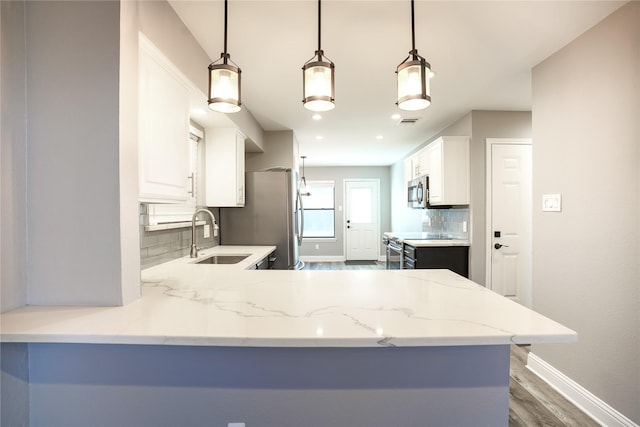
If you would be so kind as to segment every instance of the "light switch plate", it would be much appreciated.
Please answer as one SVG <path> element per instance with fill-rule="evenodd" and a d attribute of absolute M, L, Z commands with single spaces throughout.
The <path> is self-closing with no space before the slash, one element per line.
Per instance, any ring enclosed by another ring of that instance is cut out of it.
<path fill-rule="evenodd" d="M 543 194 L 542 210 L 546 212 L 561 212 L 561 194 Z"/>

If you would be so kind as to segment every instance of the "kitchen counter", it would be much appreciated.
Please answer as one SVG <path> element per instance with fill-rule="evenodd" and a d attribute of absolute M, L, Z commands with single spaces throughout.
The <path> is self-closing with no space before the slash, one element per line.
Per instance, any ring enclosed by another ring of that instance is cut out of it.
<path fill-rule="evenodd" d="M 572 341 L 577 338 L 575 333 L 553 321 L 447 270 L 355 271 L 247 271 L 242 269 L 270 253 L 271 246 L 256 251 L 249 259 L 234 265 L 197 265 L 187 257 L 142 270 L 142 298 L 128 305 L 120 307 L 51 307 L 27 306 L 2 314 L 2 342 L 110 343 L 129 344 L 294 347 L 362 347 L 482 345 Z M 220 248 L 207 254 L 234 252 L 226 248 Z M 234 253 L 247 253 L 249 247 L 236 247 Z"/>
<path fill-rule="evenodd" d="M 470 246 L 470 243 L 468 239 L 454 239 L 449 236 L 423 232 L 425 233 L 417 232 L 385 232 L 384 235 L 390 238 L 395 238 L 397 241 L 408 244 L 415 247 L 437 247 L 460 246 Z"/>
<path fill-rule="evenodd" d="M 262 427 L 390 426 L 415 427 L 427 425 L 477 425 L 508 426 L 509 405 L 509 349 L 511 344 L 576 341 L 576 332 L 447 270 L 382 270 L 320 271 L 244 270 L 251 265 L 197 265 L 187 257 L 142 270 L 142 298 L 123 307 L 22 307 L 1 315 L 3 400 L 28 396 L 28 412 L 33 425 L 151 426 L 166 425 L 225 425 L 234 421 Z M 225 247 L 205 254 L 230 253 Z M 251 255 L 267 256 L 268 247 Z M 245 248 L 237 247 L 235 253 L 246 253 Z"/>

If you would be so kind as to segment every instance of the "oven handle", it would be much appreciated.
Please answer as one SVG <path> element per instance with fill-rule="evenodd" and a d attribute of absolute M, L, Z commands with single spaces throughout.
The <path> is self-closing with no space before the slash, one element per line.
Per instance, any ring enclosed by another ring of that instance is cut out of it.
<path fill-rule="evenodd" d="M 402 253 L 403 251 L 403 247 L 400 245 L 390 242 L 386 246 L 392 250 Z"/>

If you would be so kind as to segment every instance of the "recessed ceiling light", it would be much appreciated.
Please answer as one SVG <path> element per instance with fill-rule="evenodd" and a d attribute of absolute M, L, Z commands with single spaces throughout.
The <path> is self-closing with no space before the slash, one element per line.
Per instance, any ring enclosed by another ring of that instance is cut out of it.
<path fill-rule="evenodd" d="M 397 120 L 401 119 L 401 115 L 396 113 L 397 114 L 393 114 L 391 117 L 391 119 L 396 120 Z"/>
<path fill-rule="evenodd" d="M 322 140 L 323 138 L 323 136 L 319 135 L 317 137 L 316 135 L 316 140 Z"/>
<path fill-rule="evenodd" d="M 376 138 L 377 140 L 381 140 L 385 138 L 384 137 L 383 135 L 377 135 Z"/>
<path fill-rule="evenodd" d="M 318 121 L 316 120 L 321 120 L 322 118 L 322 116 L 321 115 L 316 113 L 312 115 L 312 119 Z"/>

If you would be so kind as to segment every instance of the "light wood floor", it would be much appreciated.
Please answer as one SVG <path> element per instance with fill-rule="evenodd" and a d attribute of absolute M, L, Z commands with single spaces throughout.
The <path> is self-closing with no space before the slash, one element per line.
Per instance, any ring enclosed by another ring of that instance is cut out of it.
<path fill-rule="evenodd" d="M 581 427 L 596 427 L 600 425 L 561 395 L 536 375 L 525 367 L 529 347 L 520 347 L 513 345 L 511 349 L 510 364 L 510 398 L 509 427 L 531 427 L 535 426 L 556 427 L 572 426 Z M 378 262 L 367 265 L 349 265 L 343 262 L 336 262 L 314 263 L 306 263 L 305 269 L 314 270 L 385 269 L 384 263 Z"/>

